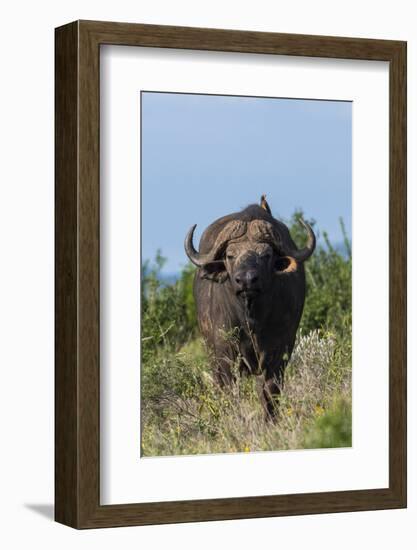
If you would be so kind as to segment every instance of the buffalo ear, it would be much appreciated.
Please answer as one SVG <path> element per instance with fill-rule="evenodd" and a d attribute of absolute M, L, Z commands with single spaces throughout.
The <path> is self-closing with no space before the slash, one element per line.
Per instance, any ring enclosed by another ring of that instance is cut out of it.
<path fill-rule="evenodd" d="M 228 277 L 228 275 L 224 261 L 214 261 L 207 264 L 200 268 L 200 278 L 210 280 L 214 282 L 222 283 L 226 281 Z"/>
<path fill-rule="evenodd" d="M 289 256 L 283 256 L 279 257 L 275 264 L 275 270 L 278 275 L 283 274 L 296 272 L 298 268 L 298 263 L 293 257 Z"/>

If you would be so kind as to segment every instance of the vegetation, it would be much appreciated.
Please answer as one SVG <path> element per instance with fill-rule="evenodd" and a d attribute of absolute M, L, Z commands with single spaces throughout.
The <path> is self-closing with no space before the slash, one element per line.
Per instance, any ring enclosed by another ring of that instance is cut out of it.
<path fill-rule="evenodd" d="M 351 253 L 349 240 L 345 238 L 344 251 L 335 250 L 324 232 L 322 242 L 306 265 L 307 293 L 305 307 L 294 351 L 286 371 L 284 389 L 278 406 L 276 423 L 266 422 L 256 389 L 257 377 L 237 378 L 237 383 L 223 391 L 213 382 L 209 357 L 198 332 L 192 289 L 194 268 L 188 264 L 175 284 L 162 284 L 160 273 L 165 261 L 158 251 L 154 265 L 144 264 L 142 276 L 142 361 L 141 384 L 142 422 L 142 454 L 146 456 L 255 451 L 306 448 L 343 447 L 351 445 Z M 296 221 L 302 212 L 296 212 L 289 224 L 291 232 L 298 246 L 303 246 L 304 233 Z"/>

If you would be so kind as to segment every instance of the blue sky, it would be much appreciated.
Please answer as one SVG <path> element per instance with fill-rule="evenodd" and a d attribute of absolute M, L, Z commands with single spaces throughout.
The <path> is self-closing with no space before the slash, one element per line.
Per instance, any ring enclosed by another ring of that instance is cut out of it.
<path fill-rule="evenodd" d="M 338 219 L 343 217 L 349 237 L 351 229 L 352 106 L 350 102 L 220 96 L 142 92 L 142 150 L 141 154 L 142 178 L 142 259 L 153 259 L 158 248 L 168 260 L 164 269 L 166 273 L 177 272 L 186 262 L 183 246 L 184 237 L 191 225 L 197 223 L 196 244 L 204 228 L 219 217 L 239 210 L 251 203 L 258 202 L 261 194 L 266 193 L 274 216 L 279 219 L 288 219 L 296 208 L 301 208 L 307 218 L 314 218 L 320 231 L 326 230 L 334 244 L 343 240 Z"/>

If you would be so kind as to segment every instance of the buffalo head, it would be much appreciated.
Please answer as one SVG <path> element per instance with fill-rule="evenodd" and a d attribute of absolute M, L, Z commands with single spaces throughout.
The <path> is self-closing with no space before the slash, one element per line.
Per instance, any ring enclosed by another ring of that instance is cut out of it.
<path fill-rule="evenodd" d="M 238 297 L 246 300 L 268 292 L 276 277 L 284 276 L 297 270 L 300 264 L 309 258 L 315 249 L 315 236 L 313 231 L 307 223 L 300 219 L 300 223 L 304 226 L 308 235 L 308 241 L 306 247 L 300 250 L 289 246 L 288 241 L 282 233 L 283 229 L 273 217 L 269 215 L 270 219 L 256 219 L 247 221 L 240 219 L 233 219 L 224 224 L 219 231 L 209 251 L 205 253 L 197 252 L 193 244 L 193 237 L 196 225 L 189 230 L 185 240 L 185 250 L 192 263 L 200 268 L 200 276 L 221 284 L 228 280 L 231 284 L 234 292 Z M 261 206 L 270 213 L 269 208 L 263 196 Z"/>

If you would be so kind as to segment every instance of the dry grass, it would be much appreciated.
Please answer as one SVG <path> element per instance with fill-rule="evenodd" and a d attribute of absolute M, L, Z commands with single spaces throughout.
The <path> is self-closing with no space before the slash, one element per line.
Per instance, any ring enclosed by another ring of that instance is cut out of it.
<path fill-rule="evenodd" d="M 222 392 L 212 381 L 208 358 L 200 339 L 185 345 L 178 354 L 160 354 L 147 364 L 142 373 L 142 456 L 151 456 L 260 451 L 324 447 L 342 447 L 351 446 L 351 334 L 343 335 L 313 331 L 299 338 L 286 372 L 285 386 L 277 408 L 277 417 L 275 423 L 265 422 L 256 387 L 257 381 L 255 377 L 239 378 L 236 384 Z"/>

